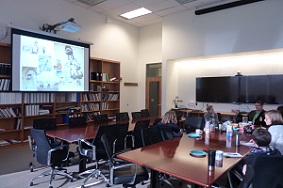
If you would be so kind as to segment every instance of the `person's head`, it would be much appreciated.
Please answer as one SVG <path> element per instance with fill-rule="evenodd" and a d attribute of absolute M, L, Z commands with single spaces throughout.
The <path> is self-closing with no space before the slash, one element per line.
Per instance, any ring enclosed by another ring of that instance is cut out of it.
<path fill-rule="evenodd" d="M 162 119 L 162 123 L 165 124 L 173 123 L 177 124 L 178 122 L 177 117 L 175 111 L 168 111 L 168 113 L 167 111 Z"/>
<path fill-rule="evenodd" d="M 67 45 L 65 47 L 65 53 L 68 55 L 73 55 L 73 51 L 71 46 Z"/>
<path fill-rule="evenodd" d="M 283 119 L 281 113 L 277 110 L 270 110 L 266 112 L 265 113 L 265 120 L 264 120 L 266 124 L 266 125 L 270 125 L 276 122 L 276 123 L 283 124 Z"/>
<path fill-rule="evenodd" d="M 258 128 L 256 129 L 255 129 L 252 135 L 252 138 L 255 143 L 259 146 L 261 147 L 265 147 L 269 146 L 269 145 L 271 141 L 271 135 L 268 131 L 267 129 L 262 128 Z"/>
<path fill-rule="evenodd" d="M 208 105 L 206 109 L 208 111 L 206 112 L 213 113 L 214 113 L 214 109 L 212 105 Z"/>
<path fill-rule="evenodd" d="M 262 100 L 257 100 L 255 104 L 255 107 L 257 111 L 259 111 L 263 110 L 263 104 L 264 104 Z"/>

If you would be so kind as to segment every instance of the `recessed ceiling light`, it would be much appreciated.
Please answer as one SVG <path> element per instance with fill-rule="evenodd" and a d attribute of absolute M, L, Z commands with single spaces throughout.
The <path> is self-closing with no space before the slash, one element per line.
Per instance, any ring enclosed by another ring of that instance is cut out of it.
<path fill-rule="evenodd" d="M 130 11 L 120 15 L 121 16 L 125 18 L 130 19 L 141 16 L 151 13 L 152 11 L 149 10 L 143 7 L 135 10 Z"/>

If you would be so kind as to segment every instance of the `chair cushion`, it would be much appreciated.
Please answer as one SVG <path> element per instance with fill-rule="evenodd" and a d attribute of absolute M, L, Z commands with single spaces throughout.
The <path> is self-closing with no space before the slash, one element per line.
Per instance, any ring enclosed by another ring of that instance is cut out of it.
<path fill-rule="evenodd" d="M 135 167 L 133 164 L 133 166 L 121 169 L 115 170 L 114 172 L 114 176 L 113 183 L 116 184 L 122 184 L 129 183 L 131 182 L 133 177 L 135 173 Z M 147 180 L 148 178 L 148 174 L 144 167 L 138 165 L 138 170 L 135 183 L 133 184 L 136 184 L 144 180 Z"/>

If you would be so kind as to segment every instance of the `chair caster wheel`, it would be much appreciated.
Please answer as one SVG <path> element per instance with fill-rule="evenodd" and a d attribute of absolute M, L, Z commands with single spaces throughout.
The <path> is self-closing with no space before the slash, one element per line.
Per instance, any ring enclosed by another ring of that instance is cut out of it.
<path fill-rule="evenodd" d="M 30 182 L 30 186 L 33 186 L 33 182 Z"/>
<path fill-rule="evenodd" d="M 49 188 L 53 188 L 53 186 L 49 186 Z"/>
<path fill-rule="evenodd" d="M 110 187 L 110 185 L 108 184 L 106 184 L 106 187 Z"/>
<path fill-rule="evenodd" d="M 70 182 L 74 182 L 74 180 L 72 179 L 70 179 Z"/>

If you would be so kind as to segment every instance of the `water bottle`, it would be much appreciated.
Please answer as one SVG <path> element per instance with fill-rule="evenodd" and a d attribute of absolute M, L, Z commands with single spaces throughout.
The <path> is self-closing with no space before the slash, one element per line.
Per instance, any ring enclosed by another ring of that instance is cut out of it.
<path fill-rule="evenodd" d="M 210 122 L 208 121 L 206 121 L 204 131 L 207 135 L 208 134 L 210 130 Z"/>
<path fill-rule="evenodd" d="M 227 141 L 231 142 L 232 138 L 232 126 L 231 125 L 227 125 L 226 128 L 226 137 Z"/>

